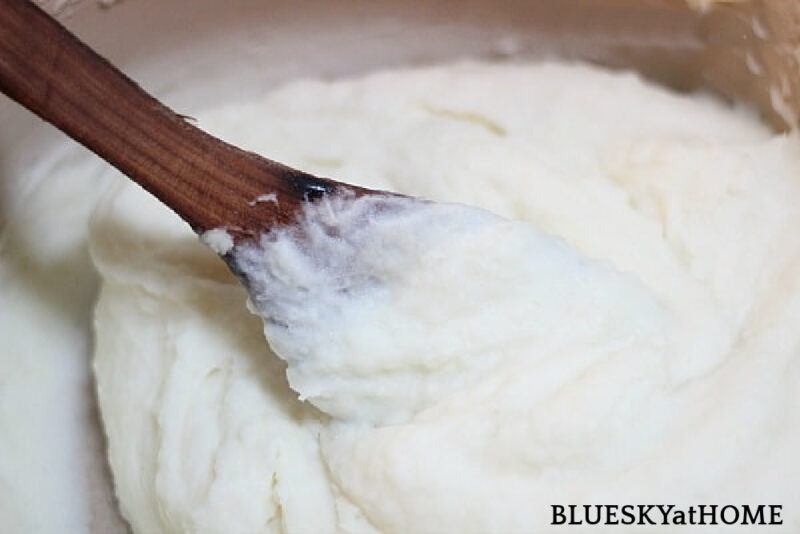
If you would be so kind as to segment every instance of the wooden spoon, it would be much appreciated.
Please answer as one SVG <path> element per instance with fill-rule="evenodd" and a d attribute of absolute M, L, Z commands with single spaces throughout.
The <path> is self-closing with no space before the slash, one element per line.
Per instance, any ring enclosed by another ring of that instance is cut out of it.
<path fill-rule="evenodd" d="M 4 93 L 94 152 L 146 189 L 183 218 L 199 234 L 215 228 L 225 228 L 236 243 L 255 238 L 274 227 L 295 222 L 304 205 L 327 195 L 349 191 L 356 195 L 385 194 L 311 175 L 285 166 L 224 142 L 195 127 L 154 98 L 78 39 L 55 20 L 29 0 L 0 0 L 0 88 Z M 257 202 L 262 195 L 274 195 L 275 202 Z"/>

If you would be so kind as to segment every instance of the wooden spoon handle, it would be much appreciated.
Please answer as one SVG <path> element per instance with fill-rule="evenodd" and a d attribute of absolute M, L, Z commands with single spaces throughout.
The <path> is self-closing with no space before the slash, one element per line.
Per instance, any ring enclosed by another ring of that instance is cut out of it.
<path fill-rule="evenodd" d="M 298 206 L 306 200 L 341 188 L 342 184 L 302 173 L 225 143 L 194 127 L 150 95 L 79 40 L 29 0 L 0 0 L 0 90 L 45 120 L 50 122 L 116 167 L 173 209 L 198 232 L 217 227 L 229 227 L 237 238 L 251 236 L 276 224 L 289 223 L 295 219 Z M 251 203 L 261 194 L 276 193 L 277 203 Z"/>

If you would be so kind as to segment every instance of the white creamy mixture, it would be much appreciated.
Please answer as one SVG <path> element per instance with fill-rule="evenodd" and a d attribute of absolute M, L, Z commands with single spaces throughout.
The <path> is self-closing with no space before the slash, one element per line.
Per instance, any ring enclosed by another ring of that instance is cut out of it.
<path fill-rule="evenodd" d="M 202 125 L 234 141 L 307 170 L 419 196 L 480 206 L 508 219 L 463 206 L 334 198 L 307 212 L 300 242 L 288 231 L 265 235 L 260 246 L 233 250 L 242 266 L 258 272 L 252 289 L 273 351 L 288 363 L 289 387 L 235 281 L 177 218 L 135 187 L 125 183 L 101 206 L 93 227 L 93 255 L 105 281 L 97 308 L 97 377 L 111 461 L 123 510 L 137 531 L 249 532 L 286 529 L 290 532 L 544 532 L 554 503 L 784 503 L 786 524 L 798 528 L 800 400 L 793 392 L 800 375 L 800 156 L 795 138 L 773 137 L 755 119 L 705 98 L 676 96 L 636 80 L 583 67 L 463 65 L 379 74 L 353 81 L 295 83 L 253 103 L 230 105 L 201 117 Z M 217 248 L 228 248 L 221 231 L 210 239 Z"/>
<path fill-rule="evenodd" d="M 264 236 L 259 247 L 235 248 L 237 260 L 264 273 L 254 280 L 254 303 L 266 322 L 246 309 L 246 293 L 218 258 L 174 214 L 121 178 L 98 206 L 91 228 L 92 257 L 103 279 L 95 314 L 97 386 L 118 498 L 135 532 L 355 532 L 565 532 L 565 527 L 550 527 L 550 504 L 634 503 L 705 504 L 784 504 L 784 526 L 769 531 L 794 533 L 799 529 L 800 369 L 800 150 L 795 136 L 774 136 L 750 114 L 702 96 L 677 96 L 633 77 L 576 65 L 461 65 L 381 73 L 346 82 L 295 82 L 255 102 L 231 104 L 199 116 L 200 125 L 225 139 L 311 172 L 454 204 L 329 199 L 306 212 L 301 242 L 286 231 Z M 231 247 L 223 230 L 206 236 L 217 251 Z M 78 162 L 63 174 L 85 172 Z"/>

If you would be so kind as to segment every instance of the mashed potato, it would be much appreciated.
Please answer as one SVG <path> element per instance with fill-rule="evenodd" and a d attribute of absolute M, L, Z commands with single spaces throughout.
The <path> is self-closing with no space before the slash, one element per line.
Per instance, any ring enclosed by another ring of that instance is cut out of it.
<path fill-rule="evenodd" d="M 264 273 L 254 280 L 254 304 L 267 323 L 246 308 L 247 295 L 221 261 L 172 212 L 123 179 L 102 201 L 91 228 L 92 256 L 104 280 L 95 312 L 97 385 L 116 489 L 124 515 L 139 533 L 364 532 L 424 533 L 549 532 L 552 503 L 783 504 L 784 532 L 800 529 L 800 461 L 800 395 L 800 149 L 794 136 L 774 136 L 750 114 L 702 96 L 680 96 L 642 82 L 636 76 L 582 66 L 461 64 L 381 73 L 355 80 L 293 83 L 257 101 L 225 105 L 199 117 L 201 126 L 235 143 L 314 173 L 454 204 L 399 203 L 375 216 L 372 200 L 333 199 L 307 211 L 303 224 L 312 239 L 300 244 L 284 231 L 266 235 L 259 246 L 235 250 L 241 263 Z M 319 230 L 332 226 L 341 230 L 341 238 Z"/>

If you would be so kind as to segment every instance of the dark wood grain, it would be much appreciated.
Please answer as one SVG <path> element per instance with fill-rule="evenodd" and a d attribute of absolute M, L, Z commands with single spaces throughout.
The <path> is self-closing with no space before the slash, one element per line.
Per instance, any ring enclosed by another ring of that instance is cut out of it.
<path fill-rule="evenodd" d="M 277 225 L 292 223 L 303 203 L 345 189 L 364 195 L 368 190 L 307 174 L 230 145 L 196 128 L 150 95 L 78 39 L 29 0 L 0 0 L 0 90 L 45 120 L 51 123 L 116 167 L 170 207 L 199 233 L 216 227 L 227 227 L 237 241 L 249 238 Z M 259 195 L 274 193 L 279 202 L 253 202 Z"/>

